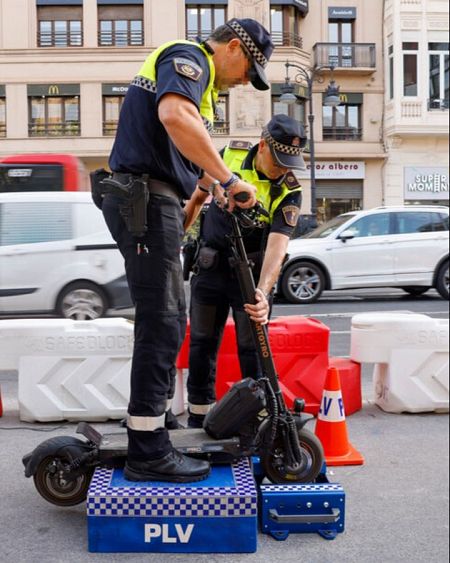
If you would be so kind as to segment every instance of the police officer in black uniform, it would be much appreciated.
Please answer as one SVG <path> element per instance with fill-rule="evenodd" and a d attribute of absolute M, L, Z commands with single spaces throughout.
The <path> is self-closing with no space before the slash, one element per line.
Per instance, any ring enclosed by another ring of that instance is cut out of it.
<path fill-rule="evenodd" d="M 221 208 L 223 201 L 221 194 L 212 202 L 202 220 L 200 254 L 191 282 L 190 339 L 189 376 L 187 384 L 189 407 L 188 426 L 201 428 L 205 416 L 215 403 L 215 378 L 217 353 L 228 314 L 231 306 L 235 323 L 241 372 L 243 376 L 257 378 L 261 376 L 259 364 L 251 332 L 249 319 L 263 324 L 267 323 L 270 309 L 270 296 L 285 256 L 288 242 L 297 223 L 301 202 L 301 186 L 291 170 L 305 168 L 301 152 L 306 143 L 304 128 L 295 120 L 285 115 L 275 115 L 264 129 L 259 144 L 254 146 L 242 141 L 232 141 L 220 154 L 231 170 L 257 187 L 257 198 L 270 214 L 258 227 L 243 231 L 244 243 L 248 256 L 255 265 L 253 273 L 257 284 L 256 296 L 257 306 L 243 303 L 238 281 L 229 263 L 230 252 L 227 236 L 232 233 L 229 213 Z M 188 224 L 192 223 L 207 195 L 199 186 L 187 206 Z"/>
<path fill-rule="evenodd" d="M 178 482 L 196 481 L 207 477 L 210 468 L 207 462 L 184 456 L 172 447 L 165 424 L 166 416 L 174 390 L 174 364 L 184 336 L 186 320 L 183 280 L 179 255 L 184 229 L 183 200 L 190 198 L 198 182 L 205 186 L 218 181 L 218 192 L 227 191 L 234 206 L 233 194 L 246 191 L 250 199 L 239 206 L 248 207 L 255 204 L 255 188 L 235 176 L 222 160 L 215 149 L 208 132 L 213 126 L 215 105 L 219 92 L 240 84 L 252 83 L 258 89 L 267 90 L 269 86 L 264 69 L 273 51 L 273 46 L 268 31 L 256 21 L 249 19 L 233 19 L 213 32 L 207 42 L 174 41 L 161 46 L 148 57 L 130 86 L 121 111 L 116 138 L 109 161 L 113 180 L 126 188 L 136 181 L 147 184 L 149 194 L 147 208 L 148 229 L 140 237 L 128 231 L 121 206 L 124 200 L 111 193 L 105 196 L 102 207 L 106 222 L 124 258 L 128 282 L 135 305 L 135 339 L 131 373 L 131 392 L 127 418 L 128 454 L 124 474 L 127 479 L 137 481 L 158 480 Z"/>

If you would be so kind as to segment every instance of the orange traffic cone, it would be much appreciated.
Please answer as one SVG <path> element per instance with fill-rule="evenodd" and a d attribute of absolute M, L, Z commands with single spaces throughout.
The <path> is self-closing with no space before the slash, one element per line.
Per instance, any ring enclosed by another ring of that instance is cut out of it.
<path fill-rule="evenodd" d="M 364 463 L 364 458 L 352 445 L 349 441 L 345 419 L 345 415 L 339 376 L 337 368 L 329 368 L 326 377 L 320 409 L 318 415 L 315 429 L 315 433 L 322 443 L 324 450 L 327 466 L 353 465 L 359 465 Z"/>

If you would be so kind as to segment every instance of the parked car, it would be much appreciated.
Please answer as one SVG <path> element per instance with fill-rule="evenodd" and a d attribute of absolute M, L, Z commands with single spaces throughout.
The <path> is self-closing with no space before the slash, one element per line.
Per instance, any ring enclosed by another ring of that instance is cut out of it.
<path fill-rule="evenodd" d="M 0 193 L 0 314 L 12 314 L 45 313 L 78 320 L 99 318 L 110 308 L 129 307 L 131 303 L 125 275 L 123 259 L 108 231 L 101 212 L 96 208 L 88 192 L 26 192 L 26 193 Z"/>
<path fill-rule="evenodd" d="M 288 251 L 289 257 L 282 270 L 278 283 L 278 292 L 290 302 L 304 304 L 316 302 L 324 290 L 359 288 L 390 287 L 400 288 L 412 295 L 417 296 L 434 287 L 444 299 L 449 299 L 449 208 L 442 206 L 404 206 L 400 207 L 381 207 L 369 210 L 345 213 L 322 225 L 307 235 L 289 242 Z"/>

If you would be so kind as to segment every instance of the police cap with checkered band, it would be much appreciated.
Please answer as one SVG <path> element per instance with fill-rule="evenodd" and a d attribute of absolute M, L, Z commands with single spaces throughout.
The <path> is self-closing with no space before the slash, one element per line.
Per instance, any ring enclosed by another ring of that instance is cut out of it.
<path fill-rule="evenodd" d="M 304 127 L 296 120 L 283 114 L 275 115 L 263 129 L 262 136 L 269 146 L 272 154 L 276 162 L 281 166 L 286 168 L 304 170 L 305 164 L 302 155 L 302 151 L 306 145 L 307 139 Z"/>
<path fill-rule="evenodd" d="M 274 47 L 269 32 L 258 22 L 252 19 L 239 19 L 235 18 L 227 21 L 226 26 L 230 28 L 241 41 L 243 47 L 252 60 L 252 65 L 250 69 L 250 80 L 253 86 L 259 90 L 266 90 L 270 89 L 270 84 L 266 76 L 265 69 L 272 54 Z"/>

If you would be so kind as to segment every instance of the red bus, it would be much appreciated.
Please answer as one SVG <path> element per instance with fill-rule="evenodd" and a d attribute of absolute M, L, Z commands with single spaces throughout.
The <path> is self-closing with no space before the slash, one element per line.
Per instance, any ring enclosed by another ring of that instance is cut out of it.
<path fill-rule="evenodd" d="M 80 159 L 72 155 L 62 154 L 26 154 L 24 155 L 14 155 L 0 159 L 0 192 L 41 191 L 86 191 L 90 190 L 88 172 Z"/>

